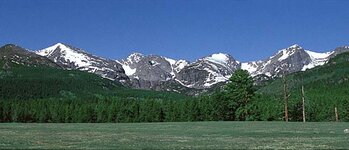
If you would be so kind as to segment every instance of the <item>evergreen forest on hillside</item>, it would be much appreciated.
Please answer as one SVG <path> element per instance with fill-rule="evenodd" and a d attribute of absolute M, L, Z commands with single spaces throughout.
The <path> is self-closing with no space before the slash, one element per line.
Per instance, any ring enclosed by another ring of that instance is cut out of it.
<path fill-rule="evenodd" d="M 162 122 L 185 121 L 284 121 L 284 79 L 287 84 L 289 121 L 302 121 L 302 100 L 301 87 L 304 86 L 306 121 L 336 121 L 334 108 L 338 109 L 339 121 L 349 121 L 349 85 L 349 53 L 342 53 L 333 58 L 325 65 L 302 72 L 291 73 L 284 78 L 277 78 L 267 82 L 264 86 L 256 86 L 251 76 L 245 70 L 236 70 L 227 84 L 217 88 L 212 92 L 193 97 L 173 92 L 162 92 L 132 89 L 123 86 L 119 83 L 102 78 L 94 74 L 73 70 L 68 70 L 39 66 L 28 66 L 0 61 L 0 122 Z"/>

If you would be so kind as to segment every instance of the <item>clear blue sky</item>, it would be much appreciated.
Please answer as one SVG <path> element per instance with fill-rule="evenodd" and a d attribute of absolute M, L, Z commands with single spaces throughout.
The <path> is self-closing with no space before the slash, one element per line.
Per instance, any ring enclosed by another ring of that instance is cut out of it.
<path fill-rule="evenodd" d="M 119 59 L 127 57 L 131 53 L 136 51 L 146 54 L 157 54 L 177 59 L 182 58 L 192 61 L 196 59 L 213 53 L 222 52 L 230 54 L 237 59 L 241 61 L 257 60 L 267 58 L 278 50 L 296 43 L 308 49 L 320 52 L 331 50 L 338 46 L 349 45 L 349 1 L 345 0 L 220 0 L 0 0 L 0 44 L 13 43 L 32 50 L 44 48 L 60 41 L 86 50 L 91 53 L 112 59 Z"/>

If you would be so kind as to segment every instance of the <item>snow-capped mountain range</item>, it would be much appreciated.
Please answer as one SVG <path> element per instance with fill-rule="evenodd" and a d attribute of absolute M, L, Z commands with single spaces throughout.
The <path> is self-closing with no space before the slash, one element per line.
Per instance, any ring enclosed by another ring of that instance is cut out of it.
<path fill-rule="evenodd" d="M 296 44 L 287 48 L 280 50 L 275 54 L 267 59 L 261 61 L 255 61 L 244 63 L 242 63 L 241 68 L 249 71 L 252 76 L 255 76 L 259 74 L 264 74 L 273 77 L 294 72 L 301 71 L 312 68 L 319 65 L 323 65 L 330 58 L 329 56 L 334 52 L 324 53 L 318 53 L 307 50 L 305 50 L 301 47 Z"/>
<path fill-rule="evenodd" d="M 36 54 L 47 57 L 54 62 L 69 69 L 77 69 L 97 74 L 105 78 L 113 80 L 121 81 L 130 85 L 135 88 L 163 90 L 156 87 L 175 83 L 188 88 L 201 89 L 209 88 L 218 83 L 227 81 L 236 69 L 243 69 L 248 71 L 252 76 L 256 76 L 262 74 L 272 77 L 277 77 L 281 75 L 313 68 L 313 67 L 325 64 L 330 58 L 340 53 L 349 51 L 349 47 L 339 47 L 332 51 L 325 53 L 319 53 L 304 49 L 300 46 L 296 44 L 284 49 L 279 50 L 276 54 L 264 60 L 254 61 L 241 63 L 228 54 L 218 53 L 198 59 L 191 63 L 185 60 L 178 60 L 156 55 L 145 55 L 138 53 L 132 53 L 128 58 L 120 60 L 111 60 L 92 55 L 78 48 L 73 47 L 66 44 L 59 43 L 41 50 L 36 51 Z"/>

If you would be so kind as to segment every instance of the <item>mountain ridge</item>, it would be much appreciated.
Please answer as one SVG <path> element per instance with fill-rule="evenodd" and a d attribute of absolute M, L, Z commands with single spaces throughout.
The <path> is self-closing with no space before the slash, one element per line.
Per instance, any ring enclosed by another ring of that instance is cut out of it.
<path fill-rule="evenodd" d="M 58 43 L 43 50 L 36 51 L 37 54 L 47 57 L 55 62 L 64 65 L 68 65 L 70 69 L 77 69 L 98 74 L 104 77 L 112 80 L 116 80 L 129 83 L 134 88 L 146 89 L 165 90 L 158 87 L 161 83 L 163 89 L 166 83 L 168 87 L 172 87 L 175 82 L 188 88 L 197 89 L 207 89 L 218 83 L 227 81 L 233 72 L 237 69 L 243 69 L 248 71 L 252 76 L 265 75 L 272 78 L 299 71 L 303 71 L 327 63 L 330 58 L 343 52 L 349 51 L 349 46 L 336 47 L 333 51 L 322 53 L 316 52 L 302 48 L 299 44 L 295 44 L 283 49 L 279 50 L 268 58 L 261 60 L 245 62 L 241 62 L 237 60 L 229 54 L 217 53 L 202 57 L 192 62 L 185 60 L 178 60 L 158 55 L 146 55 L 136 52 L 130 54 L 127 58 L 119 60 L 112 60 L 93 55 L 81 49 L 77 48 L 62 43 Z M 65 52 L 54 54 L 55 51 L 59 51 L 60 47 L 72 49 L 87 57 L 76 56 Z M 106 67 L 106 64 L 114 64 L 115 68 Z M 97 59 L 99 63 L 90 63 Z M 75 58 L 78 60 L 71 60 Z"/>
<path fill-rule="evenodd" d="M 129 80 L 124 70 L 120 64 L 112 60 L 93 55 L 79 48 L 64 44 L 58 43 L 54 45 L 47 48 L 35 51 L 36 54 L 46 57 L 50 59 L 56 63 L 61 65 L 68 69 L 75 69 L 88 72 L 97 74 L 105 78 L 112 80 L 116 80 L 122 82 L 126 82 Z"/>
<path fill-rule="evenodd" d="M 1 60 L 5 60 L 5 64 L 12 63 L 25 65 L 30 66 L 42 66 L 58 68 L 62 68 L 63 67 L 55 63 L 49 59 L 45 57 L 41 56 L 38 55 L 33 52 L 29 51 L 28 50 L 16 45 L 12 44 L 7 44 L 1 47 L 0 48 L 0 52 Z"/>

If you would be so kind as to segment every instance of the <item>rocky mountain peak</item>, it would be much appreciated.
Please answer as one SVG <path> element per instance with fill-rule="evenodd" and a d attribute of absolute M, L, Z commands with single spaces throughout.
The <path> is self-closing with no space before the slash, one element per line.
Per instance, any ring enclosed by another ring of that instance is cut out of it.
<path fill-rule="evenodd" d="M 301 46 L 297 44 L 294 44 L 292 45 L 285 49 L 302 49 L 302 47 Z"/>
<path fill-rule="evenodd" d="M 97 74 L 105 78 L 118 81 L 125 82 L 129 80 L 125 73 L 125 72 L 121 65 L 115 61 L 98 57 L 86 52 L 82 49 L 71 46 L 62 43 L 58 43 L 46 48 L 35 52 L 39 55 L 44 56 L 50 59 L 56 63 L 68 69 L 76 69 L 93 73 Z"/>
<path fill-rule="evenodd" d="M 210 87 L 215 84 L 220 82 L 224 82 L 228 80 L 228 79 L 235 70 L 239 68 L 241 64 L 237 61 L 231 56 L 227 54 L 221 53 L 216 53 L 218 54 L 213 54 L 202 58 L 186 66 L 178 73 L 176 77 L 177 81 L 181 83 L 182 85 L 193 88 L 201 89 Z"/>
<path fill-rule="evenodd" d="M 37 51 L 36 53 L 42 56 L 48 56 L 54 52 L 55 50 L 68 49 L 67 46 L 62 43 L 57 43 L 53 45 L 44 49 Z"/>
<path fill-rule="evenodd" d="M 311 58 L 310 58 L 308 53 L 300 46 L 297 43 L 286 48 L 280 50 L 274 55 L 262 61 L 255 61 L 246 63 L 242 63 L 242 69 L 248 70 L 252 76 L 255 76 L 259 74 L 264 74 L 271 77 L 278 76 L 285 73 L 290 73 L 301 70 L 303 67 L 311 62 Z"/>
<path fill-rule="evenodd" d="M 36 52 L 38 55 L 45 56 L 49 58 L 53 58 L 54 61 L 57 62 L 63 63 L 63 65 L 66 65 L 72 68 L 87 67 L 93 65 L 90 63 L 92 63 L 90 59 L 93 57 L 97 58 L 91 54 L 90 54 L 86 52 L 81 49 L 77 48 L 61 43 L 57 43 L 57 44 L 41 50 L 39 50 Z M 99 59 L 101 59 L 102 58 L 98 58 Z M 62 60 L 57 60 L 60 59 Z"/>
<path fill-rule="evenodd" d="M 56 53 L 62 53 L 60 54 L 64 55 L 77 57 L 80 57 L 76 55 L 92 55 L 79 48 L 74 47 L 67 44 L 61 43 L 57 43 L 53 45 L 44 49 L 36 51 L 36 53 L 42 56 L 48 56 L 52 55 Z M 73 58 L 71 58 L 71 61 L 73 61 Z M 76 58 L 78 59 L 80 58 Z"/>
<path fill-rule="evenodd" d="M 13 47 L 17 47 L 17 45 L 13 44 L 7 44 L 3 46 L 4 49 Z"/>
<path fill-rule="evenodd" d="M 144 55 L 140 53 L 136 52 L 135 52 L 131 54 L 127 57 L 127 61 L 130 63 L 138 63 L 141 59 L 142 57 L 143 59 Z"/>
<path fill-rule="evenodd" d="M 270 58 L 279 58 L 276 60 L 281 61 L 282 61 L 295 54 L 300 53 L 304 53 L 304 49 L 298 45 L 296 44 L 293 45 L 287 48 L 279 50 L 278 53 L 277 53 L 273 56 Z"/>

